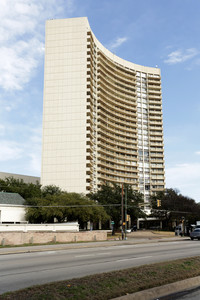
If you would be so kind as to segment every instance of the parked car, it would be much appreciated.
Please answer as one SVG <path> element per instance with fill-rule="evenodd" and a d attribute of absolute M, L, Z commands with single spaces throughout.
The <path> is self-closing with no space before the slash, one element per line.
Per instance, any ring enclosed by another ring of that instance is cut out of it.
<path fill-rule="evenodd" d="M 135 225 L 131 228 L 126 230 L 127 233 L 130 233 L 134 231 L 137 231 L 137 226 Z"/>
<path fill-rule="evenodd" d="M 194 231 L 191 232 L 190 235 L 191 240 L 197 239 L 200 240 L 200 228 L 195 228 Z"/>

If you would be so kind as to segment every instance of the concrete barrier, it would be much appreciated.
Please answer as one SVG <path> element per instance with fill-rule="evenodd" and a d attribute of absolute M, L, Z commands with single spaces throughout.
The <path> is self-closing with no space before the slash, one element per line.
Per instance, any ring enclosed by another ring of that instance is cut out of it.
<path fill-rule="evenodd" d="M 68 222 L 66 223 L 55 223 L 49 224 L 51 223 L 45 224 L 28 224 L 30 223 L 22 224 L 0 224 L 0 233 L 3 232 L 7 232 L 11 231 L 12 232 L 19 231 L 23 232 L 34 231 L 54 231 L 52 232 L 60 231 L 79 232 L 79 226 L 78 222 Z"/>

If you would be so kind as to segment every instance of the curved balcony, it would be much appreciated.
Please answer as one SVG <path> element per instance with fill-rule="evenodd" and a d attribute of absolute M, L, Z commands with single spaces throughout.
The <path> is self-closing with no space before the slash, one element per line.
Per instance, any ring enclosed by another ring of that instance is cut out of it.
<path fill-rule="evenodd" d="M 125 142 L 120 142 L 120 139 L 118 139 L 108 138 L 108 135 L 100 134 L 99 138 L 98 136 L 98 141 L 99 141 L 105 144 L 105 143 L 109 143 L 114 145 L 118 145 L 127 149 L 127 150 L 130 149 L 136 148 L 137 142 L 137 140 L 129 140 L 125 139 Z"/>
<path fill-rule="evenodd" d="M 138 172 L 137 168 L 136 168 L 125 166 L 115 164 L 111 164 L 110 162 L 103 161 L 105 160 L 100 160 L 98 163 L 98 167 L 101 167 L 105 169 L 109 169 L 113 171 L 112 172 L 118 173 L 122 171 L 130 175 L 129 173 L 130 173 L 137 177 Z"/>
<path fill-rule="evenodd" d="M 130 70 L 128 73 L 128 71 L 125 67 L 124 69 L 120 68 L 115 64 L 111 63 L 110 59 L 109 61 L 104 55 L 103 57 L 101 51 L 99 54 L 98 61 L 98 65 L 100 68 L 102 64 L 106 69 L 112 73 L 117 77 L 120 79 L 127 80 L 125 81 L 132 83 L 130 82 L 136 81 L 136 72 L 134 71 L 133 70 L 130 74 Z"/>
<path fill-rule="evenodd" d="M 136 129 L 137 126 L 136 123 L 133 123 L 133 118 L 128 118 L 119 114 L 114 113 L 112 109 L 112 111 L 106 107 L 101 107 L 98 111 L 98 115 L 103 117 L 101 118 L 104 119 L 108 118 L 115 122 L 122 124 L 126 126 L 131 126 L 131 127 Z"/>
<path fill-rule="evenodd" d="M 136 180 L 132 180 L 130 179 L 126 180 L 122 177 L 123 178 L 117 177 L 106 175 L 108 176 L 104 175 L 100 174 L 102 175 L 99 175 L 98 179 L 100 183 L 98 186 L 99 187 L 106 182 L 115 183 L 119 184 L 119 185 L 123 183 L 128 184 L 133 186 L 131 187 L 135 188 L 133 189 L 137 191 L 140 189 L 138 189 L 138 185 Z"/>
<path fill-rule="evenodd" d="M 122 85 L 122 82 L 121 82 L 116 79 L 111 78 L 108 73 L 107 73 L 101 69 L 100 69 L 98 73 L 98 79 L 102 80 L 108 84 L 112 85 L 112 87 L 122 93 L 130 94 L 130 95 L 135 97 L 136 95 L 136 87 L 132 85 Z"/>
<path fill-rule="evenodd" d="M 121 103 L 123 102 L 116 101 L 116 98 L 111 94 L 102 89 L 100 91 L 99 89 L 97 93 L 98 97 L 98 104 L 101 100 L 102 101 L 106 104 L 107 102 L 111 107 L 111 108 L 119 114 L 121 113 L 129 116 L 132 117 L 132 120 L 136 119 L 136 105 L 132 106 Z M 122 99 L 117 99 L 120 100 Z"/>
<path fill-rule="evenodd" d="M 135 97 L 131 97 L 124 94 L 117 93 L 115 90 L 109 89 L 107 85 L 106 84 L 101 82 L 97 84 L 97 95 L 101 90 L 104 94 L 105 95 L 114 101 L 115 105 L 121 105 L 122 107 L 136 109 L 136 99 Z"/>
<path fill-rule="evenodd" d="M 123 129 L 125 130 L 121 130 L 111 127 L 107 126 L 103 123 L 102 122 L 98 122 L 97 124 L 97 128 L 98 134 L 103 134 L 105 132 L 109 132 L 112 136 L 112 138 L 116 137 L 116 135 L 117 135 L 127 138 L 134 138 L 135 136 L 135 130 L 127 130 Z"/>
<path fill-rule="evenodd" d="M 101 117 L 100 115 L 97 120 L 97 125 L 101 124 L 100 123 L 104 125 L 105 127 L 109 127 L 114 129 L 119 130 L 123 132 L 128 132 L 137 134 L 136 133 L 136 128 L 127 124 L 122 125 L 122 123 L 114 122 L 110 121 L 110 118 L 106 118 L 106 119 Z"/>
<path fill-rule="evenodd" d="M 124 153 L 112 151 L 111 150 L 100 147 L 98 150 L 98 155 L 106 155 L 108 157 L 113 157 L 113 159 L 119 160 L 136 161 L 137 161 L 137 152 L 136 152 L 132 154 L 128 153 Z"/>
<path fill-rule="evenodd" d="M 116 116 L 129 120 L 135 123 L 136 125 L 136 120 L 137 116 L 136 113 L 136 109 L 131 111 L 126 109 L 125 110 L 123 106 L 117 106 L 113 100 L 106 98 L 104 94 L 100 92 L 99 91 L 99 96 L 100 96 L 98 100 L 98 109 L 102 109 L 102 110 L 106 108 L 109 112 L 115 113 Z"/>

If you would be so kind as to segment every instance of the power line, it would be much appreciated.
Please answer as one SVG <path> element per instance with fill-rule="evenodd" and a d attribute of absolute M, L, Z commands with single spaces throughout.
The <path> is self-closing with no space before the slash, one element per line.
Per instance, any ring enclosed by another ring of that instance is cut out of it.
<path fill-rule="evenodd" d="M 105 205 L 73 205 L 57 206 L 56 205 L 50 206 L 51 205 L 47 206 L 33 205 L 24 205 L 24 207 L 29 208 L 72 208 L 87 207 L 94 207 L 92 208 L 98 207 L 102 207 L 117 206 L 121 206 L 121 204 L 109 204 Z"/>

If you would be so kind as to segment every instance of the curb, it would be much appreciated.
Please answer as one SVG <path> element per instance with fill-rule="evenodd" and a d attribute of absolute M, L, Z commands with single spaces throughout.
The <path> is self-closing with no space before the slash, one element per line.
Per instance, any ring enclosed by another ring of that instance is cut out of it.
<path fill-rule="evenodd" d="M 187 279 L 173 283 L 153 288 L 132 294 L 127 295 L 111 299 L 114 300 L 159 300 L 159 297 L 161 297 L 169 295 L 186 290 L 194 288 L 200 285 L 200 275 L 196 277 Z"/>

